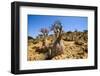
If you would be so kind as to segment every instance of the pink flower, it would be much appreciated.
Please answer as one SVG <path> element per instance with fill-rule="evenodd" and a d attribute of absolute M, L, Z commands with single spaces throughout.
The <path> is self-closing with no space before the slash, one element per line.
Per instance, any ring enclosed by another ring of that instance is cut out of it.
<path fill-rule="evenodd" d="M 50 31 L 46 28 L 41 28 L 40 32 L 44 33 L 48 33 Z"/>

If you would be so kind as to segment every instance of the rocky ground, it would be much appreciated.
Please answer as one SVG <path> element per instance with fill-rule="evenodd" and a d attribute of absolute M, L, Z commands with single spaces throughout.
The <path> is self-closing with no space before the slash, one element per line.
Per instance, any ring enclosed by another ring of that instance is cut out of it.
<path fill-rule="evenodd" d="M 63 36 L 62 41 L 63 39 L 64 47 L 64 53 L 60 55 L 56 56 L 52 58 L 51 59 L 51 60 L 55 60 L 70 59 L 86 59 L 88 56 L 88 45 L 87 40 L 88 42 L 87 33 L 88 32 L 66 32 L 68 33 L 64 33 Z M 46 58 L 48 54 L 46 53 L 40 53 L 36 51 L 37 46 L 38 47 L 42 47 L 42 41 L 38 39 L 36 40 L 32 39 L 28 39 L 28 46 L 27 57 L 28 61 L 42 60 L 46 60 Z M 52 41 L 52 37 L 50 38 L 49 36 L 48 40 L 48 44 L 50 44 Z"/>

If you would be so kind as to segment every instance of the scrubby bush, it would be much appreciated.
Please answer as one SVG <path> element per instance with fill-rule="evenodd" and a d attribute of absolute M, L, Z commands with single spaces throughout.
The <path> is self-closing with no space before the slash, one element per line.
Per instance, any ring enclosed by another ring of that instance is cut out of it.
<path fill-rule="evenodd" d="M 37 44 L 39 41 L 35 39 L 34 41 L 33 39 L 33 44 Z"/>
<path fill-rule="evenodd" d="M 84 41 L 80 40 L 76 40 L 75 43 L 76 45 L 80 45 L 84 44 Z"/>

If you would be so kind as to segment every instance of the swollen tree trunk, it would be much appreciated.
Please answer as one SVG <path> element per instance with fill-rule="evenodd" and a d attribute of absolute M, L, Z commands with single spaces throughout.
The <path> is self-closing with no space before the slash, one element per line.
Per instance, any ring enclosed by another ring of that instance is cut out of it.
<path fill-rule="evenodd" d="M 47 46 L 47 39 L 45 39 L 47 38 L 43 39 L 42 46 Z"/>

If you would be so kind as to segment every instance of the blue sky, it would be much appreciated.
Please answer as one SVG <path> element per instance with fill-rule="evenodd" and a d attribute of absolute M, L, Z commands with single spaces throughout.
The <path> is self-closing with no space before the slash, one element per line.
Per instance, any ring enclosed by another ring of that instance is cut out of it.
<path fill-rule="evenodd" d="M 72 16 L 57 16 L 43 15 L 28 15 L 28 36 L 30 36 L 34 37 L 38 36 L 39 32 L 40 34 L 40 29 L 43 28 L 48 28 L 49 29 L 52 24 L 56 21 L 59 20 L 62 24 L 64 32 L 65 31 L 75 31 L 77 29 L 79 31 L 87 30 L 88 18 L 86 17 Z"/>

